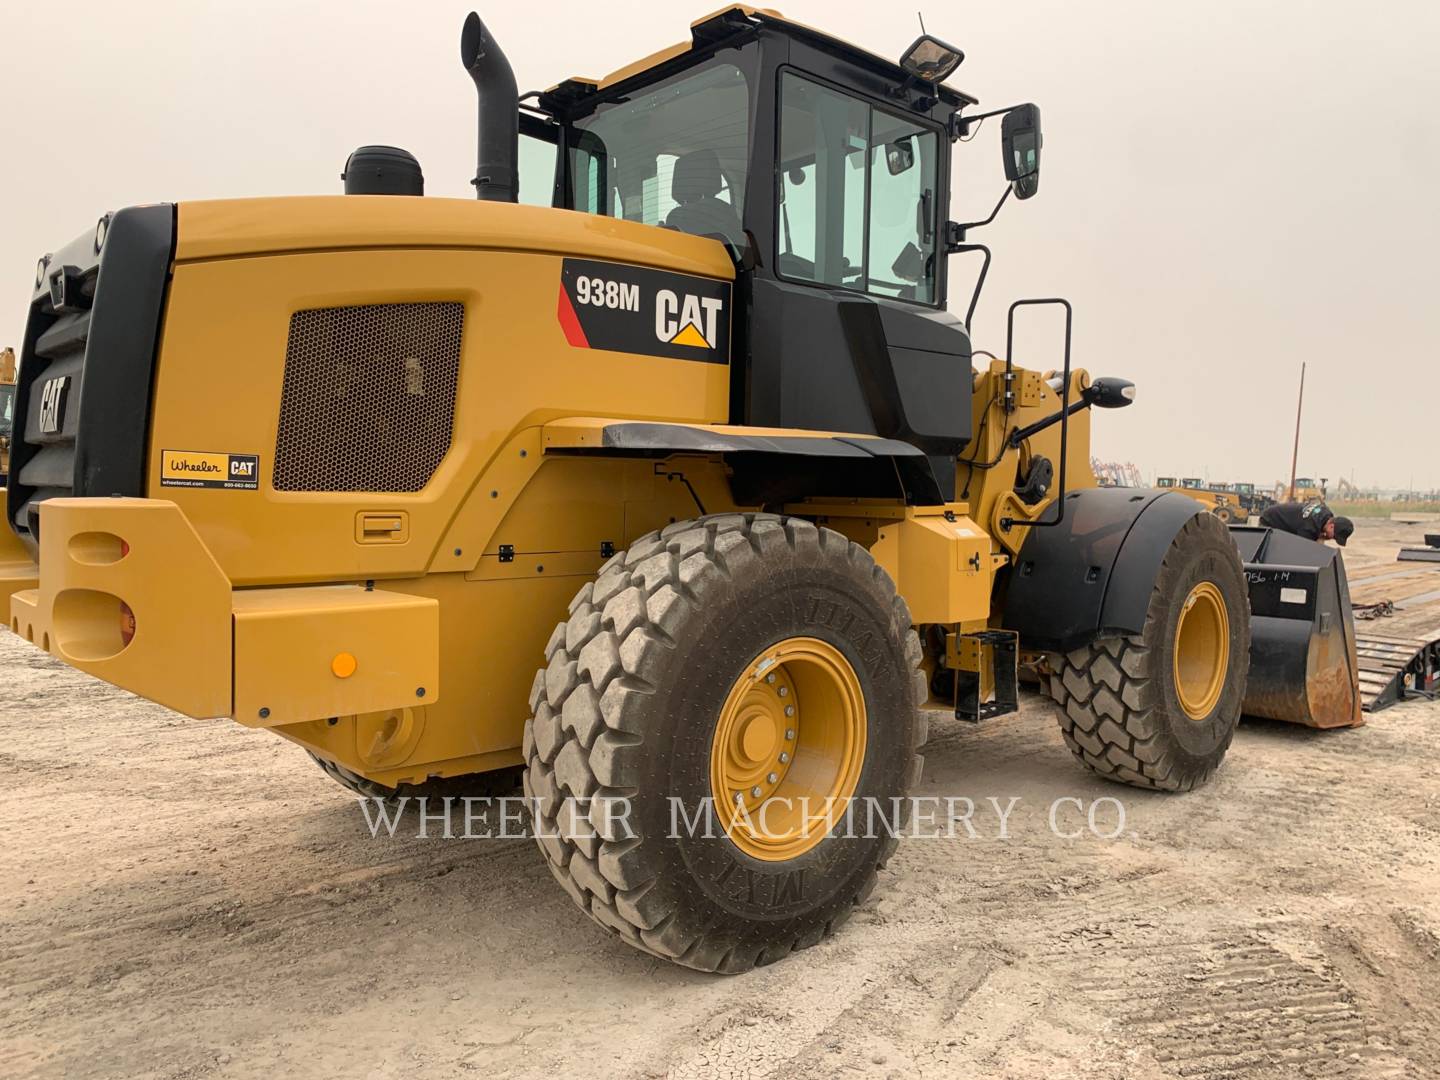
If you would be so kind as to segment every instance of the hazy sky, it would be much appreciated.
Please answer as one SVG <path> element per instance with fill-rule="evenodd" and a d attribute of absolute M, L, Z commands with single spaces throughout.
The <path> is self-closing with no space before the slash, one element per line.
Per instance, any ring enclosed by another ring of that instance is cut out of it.
<path fill-rule="evenodd" d="M 1127 376 L 1140 386 L 1134 407 L 1097 416 L 1095 452 L 1160 473 L 1268 483 L 1288 474 L 1299 364 L 1309 361 L 1299 472 L 1389 486 L 1440 487 L 1437 286 L 1440 63 L 1440 5 L 1432 2 L 1072 2 L 926 3 L 927 28 L 968 53 L 953 82 L 992 108 L 1029 99 L 1043 108 L 1045 140 L 1041 192 L 974 236 L 995 248 L 995 260 L 974 328 L 977 347 L 1003 350 L 1005 306 L 1016 296 L 1066 295 L 1076 305 L 1074 359 L 1094 373 Z M 467 197 L 474 158 L 474 92 L 456 57 L 465 4 L 427 0 L 295 0 L 0 3 L 0 343 L 18 343 L 36 258 L 90 227 L 104 210 L 139 202 L 340 191 L 339 171 L 349 150 L 368 141 L 404 145 L 422 160 L 428 194 Z M 576 74 L 597 76 L 686 36 L 689 22 L 716 3 L 509 2 L 480 10 L 513 62 L 522 92 Z M 911 6 L 842 0 L 784 0 L 782 12 L 888 55 L 898 55 L 918 32 Z M 997 124 L 958 148 L 952 219 L 983 218 L 1002 189 Z M 1058 367 L 1058 336 L 1041 319 L 1016 345 L 1019 363 Z M 957 265 L 951 307 L 963 312 L 969 294 Z"/>

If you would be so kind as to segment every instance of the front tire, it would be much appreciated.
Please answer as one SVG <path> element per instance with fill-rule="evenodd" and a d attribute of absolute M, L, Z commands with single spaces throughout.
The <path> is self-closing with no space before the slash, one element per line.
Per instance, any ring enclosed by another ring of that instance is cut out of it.
<path fill-rule="evenodd" d="M 1086 767 L 1112 781 L 1155 790 L 1188 791 L 1206 782 L 1223 761 L 1239 722 L 1249 661 L 1249 619 L 1248 588 L 1238 553 L 1223 523 L 1215 515 L 1198 513 L 1187 522 L 1171 543 L 1153 587 L 1141 634 L 1104 638 L 1069 653 L 1050 656 L 1050 692 L 1059 707 L 1058 719 L 1066 745 Z"/>
<path fill-rule="evenodd" d="M 699 970 L 737 973 L 816 943 L 837 928 L 871 891 L 897 840 L 882 827 L 845 830 L 843 820 L 794 813 L 797 793 L 835 796 L 835 807 L 901 804 L 919 777 L 925 728 L 920 646 L 894 585 L 865 549 L 806 520 L 762 514 L 733 514 L 675 523 L 615 556 L 577 596 L 547 646 L 547 666 L 537 674 L 524 736 L 525 782 L 540 847 L 556 880 L 593 920 L 636 947 Z M 780 812 L 753 830 L 766 804 Z"/>

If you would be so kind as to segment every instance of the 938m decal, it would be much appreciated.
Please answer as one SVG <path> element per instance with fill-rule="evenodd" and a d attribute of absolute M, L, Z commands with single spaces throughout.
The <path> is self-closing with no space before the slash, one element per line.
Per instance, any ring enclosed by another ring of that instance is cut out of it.
<path fill-rule="evenodd" d="M 620 264 L 576 259 L 564 259 L 556 315 L 569 344 L 576 347 L 723 364 L 729 361 L 731 283 L 699 277 Z"/>

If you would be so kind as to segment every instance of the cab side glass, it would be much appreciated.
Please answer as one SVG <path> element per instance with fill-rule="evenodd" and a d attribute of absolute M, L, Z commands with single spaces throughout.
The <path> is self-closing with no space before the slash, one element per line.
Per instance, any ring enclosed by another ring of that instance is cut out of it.
<path fill-rule="evenodd" d="M 518 173 L 519 179 L 518 202 L 525 205 L 549 207 L 553 204 L 554 180 L 557 152 L 555 143 L 530 136 L 522 132 L 519 137 Z"/>

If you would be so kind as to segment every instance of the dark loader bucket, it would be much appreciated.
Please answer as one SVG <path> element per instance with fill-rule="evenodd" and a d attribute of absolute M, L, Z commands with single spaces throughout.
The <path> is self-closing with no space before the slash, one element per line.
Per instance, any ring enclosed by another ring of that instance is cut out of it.
<path fill-rule="evenodd" d="M 1247 575 L 1252 616 L 1250 665 L 1243 714 L 1323 728 L 1352 726 L 1363 724 L 1354 625 L 1343 562 L 1338 549 L 1264 527 L 1231 527 Z"/>

